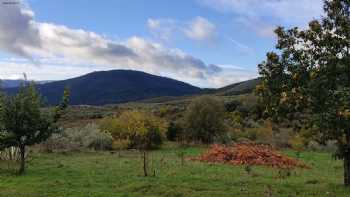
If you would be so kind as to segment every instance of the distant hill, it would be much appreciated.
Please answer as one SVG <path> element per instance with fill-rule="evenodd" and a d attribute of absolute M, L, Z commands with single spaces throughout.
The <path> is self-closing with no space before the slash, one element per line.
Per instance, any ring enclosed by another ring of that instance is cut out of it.
<path fill-rule="evenodd" d="M 1 87 L 4 88 L 12 88 L 19 87 L 21 84 L 22 82 L 23 84 L 24 80 L 0 80 Z M 50 82 L 51 81 L 35 81 L 35 83 L 40 84 L 42 84 Z"/>
<path fill-rule="evenodd" d="M 204 88 L 200 93 L 200 94 L 185 96 L 171 96 L 159 97 L 143 100 L 137 102 L 142 103 L 165 103 L 169 104 L 182 103 L 188 103 L 199 96 L 204 95 L 218 96 L 221 97 L 221 96 L 226 97 L 232 97 L 232 96 L 239 99 L 240 100 L 249 100 L 249 102 L 253 102 L 254 103 L 256 98 L 253 93 L 253 91 L 258 84 L 260 83 L 261 79 L 258 78 L 236 83 L 220 88 L 216 89 L 212 88 Z"/>
<path fill-rule="evenodd" d="M 212 94 L 224 96 L 228 96 L 244 94 L 253 92 L 253 91 L 258 84 L 259 84 L 261 80 L 260 78 L 255 78 L 257 79 L 253 79 L 245 81 L 240 82 L 226 86 L 221 88 L 215 89 L 204 89 L 203 92 L 207 94 Z"/>
<path fill-rule="evenodd" d="M 201 89 L 192 85 L 172 79 L 153 75 L 138 71 L 124 70 L 115 70 L 111 71 L 107 71 L 95 72 L 75 78 L 38 85 L 37 86 L 39 91 L 47 103 L 51 105 L 57 104 L 60 100 L 65 87 L 69 88 L 71 92 L 70 99 L 70 104 L 75 105 L 100 105 L 120 103 L 165 96 L 180 96 L 200 93 Z M 18 88 L 11 88 L 6 91 L 12 93 L 16 92 Z"/>

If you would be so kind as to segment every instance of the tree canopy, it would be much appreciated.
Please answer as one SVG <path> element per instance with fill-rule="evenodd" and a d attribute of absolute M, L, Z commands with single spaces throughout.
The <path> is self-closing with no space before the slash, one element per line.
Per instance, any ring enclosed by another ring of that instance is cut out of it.
<path fill-rule="evenodd" d="M 18 93 L 13 96 L 1 95 L 0 104 L 0 149 L 11 147 L 19 147 L 21 154 L 21 164 L 20 173 L 23 173 L 25 169 L 25 147 L 42 142 L 51 136 L 51 134 L 59 130 L 55 123 L 61 115 L 63 110 L 67 107 L 68 97 L 69 96 L 68 91 L 65 91 L 62 103 L 55 109 L 53 113 L 48 114 L 42 110 L 42 105 L 41 98 L 35 88 L 34 84 L 23 84 Z"/>
<path fill-rule="evenodd" d="M 286 29 L 282 27 L 278 27 L 275 31 L 278 37 L 278 42 L 276 46 L 279 52 L 271 52 L 267 54 L 267 60 L 258 66 L 260 74 L 262 78 L 262 82 L 257 88 L 257 93 L 260 97 L 259 103 L 264 107 L 263 112 L 266 117 L 271 117 L 278 122 L 286 119 L 293 120 L 298 120 L 309 126 L 317 127 L 322 140 L 337 140 L 338 146 L 337 156 L 344 159 L 345 169 L 345 184 L 350 187 L 350 8 L 350 0 L 328 0 L 324 2 L 325 17 L 324 15 L 321 20 L 310 21 L 308 29 L 302 30 L 298 28 Z"/>
<path fill-rule="evenodd" d="M 187 138 L 196 141 L 200 141 L 206 143 L 212 143 L 215 137 L 218 137 L 226 132 L 225 117 L 225 110 L 224 103 L 212 97 L 207 96 L 203 96 L 196 99 L 189 105 L 184 117 L 185 127 L 185 134 Z"/>

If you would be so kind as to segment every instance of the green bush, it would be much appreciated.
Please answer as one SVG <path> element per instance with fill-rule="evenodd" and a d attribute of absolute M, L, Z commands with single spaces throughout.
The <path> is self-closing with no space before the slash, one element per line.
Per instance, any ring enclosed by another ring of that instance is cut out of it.
<path fill-rule="evenodd" d="M 180 123 L 176 122 L 170 122 L 169 126 L 168 127 L 166 135 L 168 140 L 171 141 L 176 141 L 177 139 L 181 134 L 183 130 L 182 125 L 181 127 Z"/>
<path fill-rule="evenodd" d="M 224 135 L 227 131 L 227 127 L 225 123 L 226 116 L 225 112 L 225 108 L 223 102 L 212 97 L 206 96 L 198 98 L 191 103 L 188 108 L 186 112 L 184 117 L 185 135 L 186 139 L 192 141 L 200 141 L 204 143 L 213 143 L 214 139 L 220 136 L 220 135 Z"/>

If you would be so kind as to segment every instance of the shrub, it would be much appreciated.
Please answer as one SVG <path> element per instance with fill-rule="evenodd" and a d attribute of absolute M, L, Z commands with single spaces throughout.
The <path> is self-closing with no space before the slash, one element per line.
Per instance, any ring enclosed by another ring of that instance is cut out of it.
<path fill-rule="evenodd" d="M 290 144 L 293 150 L 298 151 L 296 152 L 300 152 L 304 150 L 305 144 L 305 139 L 301 136 L 298 134 L 297 134 L 290 139 Z"/>
<path fill-rule="evenodd" d="M 267 144 L 269 144 L 275 147 L 285 148 L 286 147 L 290 147 L 290 140 L 292 135 L 292 129 L 284 128 L 277 128 L 271 121 L 265 120 L 267 121 L 259 122 L 261 123 L 253 122 L 249 123 L 251 127 L 248 128 L 234 129 L 231 131 L 231 135 L 232 135 L 234 140 L 237 141 L 241 138 L 258 143 Z"/>
<path fill-rule="evenodd" d="M 307 149 L 311 151 L 316 151 L 318 152 L 323 151 L 323 146 L 316 141 L 315 141 L 311 140 L 313 141 L 308 142 Z"/>
<path fill-rule="evenodd" d="M 227 129 L 225 123 L 225 110 L 223 102 L 211 97 L 205 96 L 197 99 L 192 102 L 189 106 L 185 114 L 184 121 L 185 128 L 186 134 L 185 134 L 188 140 L 199 141 L 206 143 L 212 143 L 215 138 L 221 135 L 225 134 Z"/>
<path fill-rule="evenodd" d="M 127 139 L 120 139 L 118 140 L 113 140 L 112 147 L 113 150 L 124 150 L 128 148 L 129 148 L 130 143 L 131 144 L 129 140 Z"/>
<path fill-rule="evenodd" d="M 242 133 L 241 131 L 240 137 L 246 138 L 252 141 L 256 141 L 258 138 L 258 128 L 247 128 L 249 129 L 245 129 Z"/>
<path fill-rule="evenodd" d="M 168 140 L 171 141 L 175 141 L 181 134 L 183 129 L 181 125 L 179 124 L 181 123 L 175 122 L 170 122 L 169 126 L 168 127 L 166 135 Z"/>
<path fill-rule="evenodd" d="M 277 147 L 284 148 L 286 148 L 290 147 L 290 140 L 293 136 L 294 133 L 292 129 L 290 128 L 280 128 L 276 129 L 275 127 L 272 140 L 272 144 Z"/>
<path fill-rule="evenodd" d="M 337 149 L 337 142 L 333 140 L 327 141 L 326 140 L 325 144 L 321 144 L 318 142 L 313 140 L 309 142 L 308 141 L 307 148 L 308 150 L 313 151 L 320 152 L 324 152 L 335 153 Z"/>
<path fill-rule="evenodd" d="M 241 114 L 237 111 L 234 112 L 230 113 L 229 112 L 229 117 L 232 122 L 233 125 L 236 126 L 243 126 L 244 119 Z"/>
<path fill-rule="evenodd" d="M 129 141 L 128 148 L 147 149 L 152 149 L 157 147 L 162 144 L 167 128 L 167 124 L 164 120 L 153 115 L 138 111 L 126 111 L 121 114 L 118 118 L 109 118 L 102 121 L 101 125 L 101 129 L 110 133 L 115 141 L 126 142 L 125 140 Z"/>
<path fill-rule="evenodd" d="M 70 128 L 65 130 L 61 133 L 55 134 L 44 143 L 44 147 L 45 147 L 47 151 L 51 152 L 56 151 L 81 151 L 89 149 L 100 150 L 104 150 L 111 149 L 112 145 L 112 137 L 109 133 L 101 132 L 96 124 L 89 124 L 82 128 Z"/>
<path fill-rule="evenodd" d="M 239 106 L 243 104 L 239 101 L 235 100 L 232 100 L 234 101 L 226 102 L 224 106 L 225 106 L 225 110 L 228 112 L 234 112 L 237 108 Z"/>
<path fill-rule="evenodd" d="M 241 115 L 241 116 L 245 118 L 246 117 L 249 115 L 249 108 L 248 107 L 243 105 L 239 105 L 236 109 L 236 111 L 238 111 Z"/>

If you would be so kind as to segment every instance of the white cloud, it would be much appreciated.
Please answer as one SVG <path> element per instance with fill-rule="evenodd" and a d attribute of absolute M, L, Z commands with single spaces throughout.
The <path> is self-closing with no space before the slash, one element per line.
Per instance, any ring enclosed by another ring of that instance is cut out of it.
<path fill-rule="evenodd" d="M 10 4 L 4 4 L 5 0 L 0 0 L 0 47 L 10 53 L 15 53 L 26 58 L 30 58 L 31 56 L 28 51 L 30 50 L 28 46 L 35 47 L 40 47 L 40 38 L 36 35 L 38 35 L 38 30 L 33 20 L 34 14 L 32 11 L 27 8 L 16 5 Z"/>
<path fill-rule="evenodd" d="M 156 37 L 164 41 L 168 41 L 172 38 L 173 34 L 178 32 L 179 31 L 179 27 L 178 26 L 177 21 L 176 21 L 172 19 L 155 19 L 151 18 L 147 20 L 147 26 L 151 33 Z"/>
<path fill-rule="evenodd" d="M 213 39 L 215 35 L 216 31 L 216 26 L 212 23 L 206 19 L 202 17 L 197 17 L 191 21 L 187 28 L 184 29 L 185 33 L 186 34 L 188 38 L 199 41 L 209 41 Z"/>
<path fill-rule="evenodd" d="M 127 39 L 123 42 L 116 42 L 96 33 L 80 29 L 72 29 L 63 25 L 59 25 L 50 23 L 43 23 L 35 21 L 33 12 L 27 7 L 20 5 L 14 5 L 8 6 L 0 5 L 0 50 L 28 59 L 33 61 L 21 62 L 14 60 L 0 62 L 0 77 L 5 78 L 18 75 L 25 72 L 34 79 L 46 80 L 51 79 L 66 78 L 81 75 L 95 70 L 128 69 L 138 70 L 160 75 L 171 77 L 198 85 L 203 87 L 207 86 L 211 87 L 225 85 L 226 82 L 218 82 L 220 77 L 226 75 L 226 72 L 218 66 L 206 64 L 201 60 L 185 53 L 178 49 L 172 49 L 166 48 L 158 43 L 152 42 L 136 36 Z M 215 27 L 203 18 L 196 18 L 190 26 L 189 35 L 198 40 L 206 39 L 212 36 Z M 154 20 L 149 20 L 148 25 L 152 28 L 159 28 L 160 23 Z M 227 81 L 233 81 L 236 79 L 232 78 Z"/>
<path fill-rule="evenodd" d="M 169 18 L 160 18 L 156 19 L 152 18 L 148 19 L 147 24 L 148 28 L 153 35 L 160 39 L 164 41 L 168 41 L 172 38 L 176 36 L 184 36 L 189 39 L 196 41 L 200 41 L 209 42 L 213 41 L 217 32 L 215 25 L 205 18 L 199 16 L 194 18 L 189 21 L 183 22 Z"/>
<path fill-rule="evenodd" d="M 308 21 L 318 18 L 324 13 L 322 8 L 323 2 L 322 0 L 197 0 L 202 4 L 209 7 L 224 13 L 230 13 L 234 14 L 234 17 L 239 19 L 239 22 L 262 36 L 272 36 L 272 31 L 277 25 L 294 26 L 299 26 L 303 27 L 307 25 Z"/>

